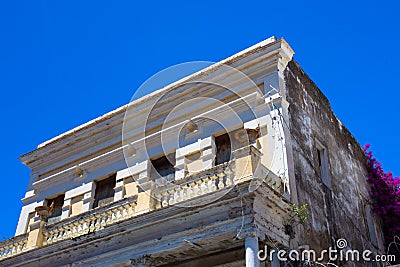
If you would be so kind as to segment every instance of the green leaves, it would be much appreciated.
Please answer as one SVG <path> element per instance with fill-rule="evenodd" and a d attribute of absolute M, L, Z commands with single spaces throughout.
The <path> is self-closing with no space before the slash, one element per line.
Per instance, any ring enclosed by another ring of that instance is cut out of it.
<path fill-rule="evenodd" d="M 308 204 L 303 204 L 298 207 L 294 204 L 292 204 L 292 207 L 293 211 L 296 215 L 300 221 L 300 223 L 304 223 L 305 222 L 309 219 L 310 213 L 308 210 Z"/>

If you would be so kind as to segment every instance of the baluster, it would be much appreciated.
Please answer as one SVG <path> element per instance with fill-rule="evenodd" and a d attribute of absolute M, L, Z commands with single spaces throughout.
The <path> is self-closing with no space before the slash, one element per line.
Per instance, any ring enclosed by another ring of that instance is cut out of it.
<path fill-rule="evenodd" d="M 196 181 L 195 183 L 194 181 L 189 184 L 190 185 L 189 188 L 189 198 L 192 198 L 196 196 L 196 184 L 197 186 Z"/>
<path fill-rule="evenodd" d="M 160 209 L 162 206 L 162 195 L 157 189 L 155 193 L 154 192 L 154 197 L 156 201 L 155 204 L 155 209 Z"/>
<path fill-rule="evenodd" d="M 44 245 L 47 245 L 48 240 L 50 236 L 50 233 L 48 232 L 43 232 L 44 238 Z"/>
<path fill-rule="evenodd" d="M 2 257 L 3 255 L 3 258 L 7 258 L 8 256 L 8 250 L 9 248 L 7 244 L 5 247 L 4 245 L 4 249 Z"/>
<path fill-rule="evenodd" d="M 224 181 L 225 179 L 224 180 L 225 174 L 222 170 L 222 172 L 220 172 L 217 174 L 219 178 L 223 184 L 224 186 L 223 187 L 229 186 L 226 184 L 226 181 Z"/>
<path fill-rule="evenodd" d="M 208 176 L 207 181 L 207 192 L 213 192 L 213 185 L 214 181 L 213 181 L 211 176 Z"/>
<path fill-rule="evenodd" d="M 72 233 L 72 237 L 76 237 L 79 236 L 79 221 L 77 220 L 73 222 L 72 222 L 69 227 L 70 227 Z"/>
<path fill-rule="evenodd" d="M 104 210 L 100 215 L 101 220 L 100 222 L 101 228 L 104 228 L 106 226 L 107 222 L 107 216 L 108 218 L 107 213 L 108 212 L 104 212 Z"/>
<path fill-rule="evenodd" d="M 69 226 L 67 225 L 63 225 L 62 227 L 62 231 L 61 240 L 67 239 L 68 235 Z"/>
<path fill-rule="evenodd" d="M 173 205 L 175 202 L 175 190 L 176 189 L 172 188 L 168 190 L 169 192 L 170 197 L 168 203 L 170 204 L 168 205 Z"/>
<path fill-rule="evenodd" d="M 12 243 L 11 251 L 10 249 L 11 255 L 12 255 L 16 254 L 17 248 L 16 247 L 16 243 Z"/>
<path fill-rule="evenodd" d="M 122 206 L 117 206 L 114 210 L 114 218 L 113 222 L 118 222 L 122 216 L 121 213 Z"/>
<path fill-rule="evenodd" d="M 212 187 L 211 185 L 211 190 L 212 192 L 217 190 L 218 189 L 216 184 L 217 182 L 217 180 L 218 176 L 214 173 L 211 177 Z"/>
<path fill-rule="evenodd" d="M 82 233 L 81 231 L 82 235 L 89 233 L 88 232 L 89 227 L 88 223 L 88 219 L 87 217 L 85 218 L 80 219 L 82 220 Z"/>
<path fill-rule="evenodd" d="M 48 232 L 48 237 L 46 243 L 47 244 L 51 244 L 52 242 L 53 235 L 53 231 L 48 231 L 47 234 Z"/>
<path fill-rule="evenodd" d="M 117 207 L 114 208 L 108 211 L 109 215 L 109 216 L 111 219 L 109 223 L 107 224 L 111 224 L 115 222 L 116 222 L 117 218 L 117 214 L 118 210 Z"/>
<path fill-rule="evenodd" d="M 168 192 L 166 189 L 166 191 L 162 193 L 162 203 L 161 201 L 162 207 L 164 207 L 168 206 Z"/>
<path fill-rule="evenodd" d="M 95 230 L 99 230 L 101 226 L 101 215 L 102 214 L 98 213 L 95 215 L 96 221 L 95 226 Z"/>
<path fill-rule="evenodd" d="M 200 196 L 202 193 L 202 180 L 200 179 L 196 181 L 195 194 L 195 196 Z"/>
<path fill-rule="evenodd" d="M 207 177 L 199 179 L 201 180 L 201 195 L 203 195 L 207 193 L 207 184 L 208 180 L 207 182 Z"/>
<path fill-rule="evenodd" d="M 62 227 L 58 227 L 57 230 L 57 236 L 55 241 L 58 241 L 62 239 L 63 233 Z"/>
<path fill-rule="evenodd" d="M 78 228 L 78 234 L 81 235 L 82 235 L 84 228 L 84 221 L 82 218 L 78 220 L 79 225 Z"/>
<path fill-rule="evenodd" d="M 227 176 L 226 177 L 226 185 L 229 186 L 230 186 L 234 184 L 233 177 L 233 171 L 228 167 L 227 167 L 224 172 Z"/>
<path fill-rule="evenodd" d="M 217 175 L 219 179 L 218 185 L 218 189 L 220 189 L 224 188 L 224 184 L 223 180 L 224 174 L 220 173 L 217 174 Z"/>
<path fill-rule="evenodd" d="M 17 242 L 16 247 L 16 252 L 17 254 L 21 253 L 22 249 L 23 242 L 21 241 L 19 242 Z"/>
<path fill-rule="evenodd" d="M 89 226 L 89 232 L 93 232 L 95 229 L 96 218 L 95 215 L 93 215 L 93 214 L 89 216 L 89 221 L 90 219 Z"/>
<path fill-rule="evenodd" d="M 55 241 L 56 235 L 55 229 L 54 229 L 50 231 L 50 234 L 48 242 L 50 244 L 54 242 Z"/>
<path fill-rule="evenodd" d="M 128 216 L 129 207 L 127 203 L 122 205 L 121 216 L 121 220 L 125 220 Z"/>
<path fill-rule="evenodd" d="M 5 251 L 3 246 L 1 249 L 0 247 L 0 259 L 6 258 L 5 257 Z"/>
<path fill-rule="evenodd" d="M 65 229 L 64 234 L 64 238 L 62 239 L 66 239 L 71 238 L 73 237 L 73 233 L 72 230 L 73 232 L 72 226 L 73 228 L 73 223 L 71 222 L 69 223 L 64 226 Z"/>
<path fill-rule="evenodd" d="M 123 213 L 125 209 L 122 205 L 118 207 L 117 208 L 117 214 L 116 218 L 118 222 L 119 221 L 123 219 L 124 218 Z"/>
<path fill-rule="evenodd" d="M 182 201 L 182 195 L 181 197 L 183 190 L 183 189 L 181 185 L 178 185 L 176 189 L 176 197 L 175 202 L 177 203 L 181 201 Z"/>
<path fill-rule="evenodd" d="M 135 212 L 135 203 L 137 202 L 131 202 L 127 204 L 128 206 L 128 211 L 127 209 L 128 215 L 127 213 L 127 218 L 132 218 L 130 217 L 134 216 Z"/>
<path fill-rule="evenodd" d="M 189 199 L 188 192 L 189 194 L 189 186 L 186 182 L 183 186 L 182 184 L 182 201 L 186 201 L 185 200 Z"/>
<path fill-rule="evenodd" d="M 107 225 L 112 223 L 113 215 L 112 217 L 113 213 L 113 211 L 114 210 L 111 209 L 103 211 L 103 219 L 104 217 L 103 222 L 104 220 L 103 227 L 105 227 Z"/>
<path fill-rule="evenodd" d="M 131 204 L 129 203 L 128 203 L 124 204 L 124 206 L 123 215 L 122 213 L 123 217 L 123 221 L 124 220 L 129 218 L 130 210 L 131 207 L 130 206 Z"/>
<path fill-rule="evenodd" d="M 56 228 L 52 230 L 50 234 L 50 236 L 49 243 L 51 243 L 55 242 L 57 235 Z"/>
<path fill-rule="evenodd" d="M 3 248 L 5 248 L 5 252 L 4 255 L 6 259 L 9 255 L 10 257 L 10 250 L 11 252 L 10 244 L 7 245 Z"/>

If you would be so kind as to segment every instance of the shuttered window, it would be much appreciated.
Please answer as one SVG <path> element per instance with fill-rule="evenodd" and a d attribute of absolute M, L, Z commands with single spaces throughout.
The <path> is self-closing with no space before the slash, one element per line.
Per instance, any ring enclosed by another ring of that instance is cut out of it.
<path fill-rule="evenodd" d="M 49 207 L 53 206 L 53 212 L 47 219 L 48 224 L 51 224 L 57 222 L 61 220 L 62 208 L 64 203 L 64 199 L 65 195 L 63 194 L 51 199 L 47 199 L 47 206 Z"/>
<path fill-rule="evenodd" d="M 152 160 L 152 164 L 153 168 L 152 176 L 156 181 L 157 184 L 161 184 L 175 180 L 175 170 L 174 166 L 175 162 L 175 154 L 171 154 L 167 156 L 163 156 L 159 158 Z"/>
<path fill-rule="evenodd" d="M 225 134 L 215 137 L 216 152 L 216 156 L 215 165 L 217 165 L 230 161 L 231 155 L 231 144 L 230 139 L 228 133 L 225 133 Z"/>
<path fill-rule="evenodd" d="M 116 173 L 108 178 L 96 182 L 95 198 L 93 206 L 93 208 L 100 207 L 104 206 L 114 201 L 114 195 L 115 191 L 114 188 L 116 184 Z"/>

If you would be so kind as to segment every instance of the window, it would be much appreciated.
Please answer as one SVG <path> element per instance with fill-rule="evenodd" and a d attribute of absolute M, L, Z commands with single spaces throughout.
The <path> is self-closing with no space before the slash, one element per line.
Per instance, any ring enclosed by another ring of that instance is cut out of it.
<path fill-rule="evenodd" d="M 55 223 L 61 220 L 62 208 L 64 203 L 64 199 L 65 195 L 63 194 L 54 198 L 48 199 L 47 200 L 47 206 L 49 207 L 53 207 L 53 213 L 47 218 L 47 222 L 50 224 Z"/>
<path fill-rule="evenodd" d="M 175 167 L 174 169 L 175 161 L 175 153 L 171 154 L 167 155 L 169 156 L 163 156 L 159 158 L 155 159 L 151 161 L 153 168 L 152 172 L 152 176 L 156 181 L 156 183 L 161 184 L 164 182 L 168 181 L 169 182 L 175 180 Z"/>
<path fill-rule="evenodd" d="M 371 212 L 371 207 L 372 206 L 368 205 L 366 207 L 366 221 L 369 234 L 370 238 L 370 242 L 371 241 L 373 245 L 377 246 L 378 245 L 377 241 L 377 237 L 376 233 L 375 224 L 374 224 Z"/>
<path fill-rule="evenodd" d="M 116 174 L 113 175 L 107 178 L 96 182 L 95 198 L 93 206 L 93 208 L 100 207 L 104 206 L 114 201 L 114 195 L 115 191 L 114 188 L 116 184 Z"/>
<path fill-rule="evenodd" d="M 227 132 L 225 134 L 215 137 L 216 153 L 215 165 L 217 165 L 230 161 L 231 157 L 231 145 L 230 138 Z"/>
<path fill-rule="evenodd" d="M 317 171 L 321 179 L 323 184 L 327 186 L 328 188 L 332 188 L 331 187 L 330 175 L 328 158 L 327 153 L 328 155 L 326 148 L 323 146 L 318 142 L 317 143 Z"/>

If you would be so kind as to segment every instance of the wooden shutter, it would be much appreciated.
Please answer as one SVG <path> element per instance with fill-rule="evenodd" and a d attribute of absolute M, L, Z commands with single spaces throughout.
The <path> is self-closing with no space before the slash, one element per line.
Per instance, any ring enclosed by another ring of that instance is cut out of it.
<path fill-rule="evenodd" d="M 226 133 L 215 138 L 216 150 L 216 156 L 215 165 L 217 165 L 230 161 L 231 155 L 231 144 L 230 139 L 228 133 Z"/>
<path fill-rule="evenodd" d="M 47 221 L 49 224 L 57 222 L 61 220 L 62 208 L 64 203 L 64 199 L 65 195 L 63 194 L 56 197 L 57 198 L 49 199 L 47 201 L 47 206 L 49 206 L 50 207 L 53 203 L 53 207 L 54 211 L 53 211 L 52 215 L 47 218 Z"/>
<path fill-rule="evenodd" d="M 175 162 L 170 162 L 169 158 L 170 159 L 174 161 L 175 161 L 175 156 L 173 155 L 169 155 L 168 158 L 165 156 L 162 157 L 154 160 L 152 160 L 152 164 L 155 171 L 154 173 L 153 171 L 153 176 L 156 180 L 161 178 L 162 180 L 167 181 L 173 181 L 175 178 L 175 170 L 174 166 Z"/>
<path fill-rule="evenodd" d="M 106 179 L 98 181 L 96 184 L 95 199 L 93 206 L 93 208 L 104 206 L 114 201 L 114 195 L 115 191 L 114 188 L 116 184 L 116 176 L 115 174 L 110 177 Z"/>

